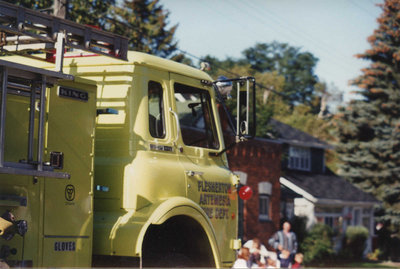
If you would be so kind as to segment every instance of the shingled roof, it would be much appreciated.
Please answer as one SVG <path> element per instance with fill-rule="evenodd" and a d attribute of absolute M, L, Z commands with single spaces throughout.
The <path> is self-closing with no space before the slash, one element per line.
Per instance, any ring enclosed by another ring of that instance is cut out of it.
<path fill-rule="evenodd" d="M 274 137 L 282 142 L 297 146 L 310 147 L 327 149 L 332 147 L 332 146 L 323 141 L 322 141 L 315 137 L 290 126 L 281 122 L 271 118 L 269 122 L 273 129 L 278 133 L 278 137 Z"/>
<path fill-rule="evenodd" d="M 318 174 L 296 171 L 287 170 L 283 172 L 282 177 L 289 181 L 312 196 L 317 199 L 321 199 L 338 200 L 352 202 L 377 202 L 377 200 L 371 195 L 359 189 L 341 177 L 336 175 L 329 171 L 324 174 Z"/>

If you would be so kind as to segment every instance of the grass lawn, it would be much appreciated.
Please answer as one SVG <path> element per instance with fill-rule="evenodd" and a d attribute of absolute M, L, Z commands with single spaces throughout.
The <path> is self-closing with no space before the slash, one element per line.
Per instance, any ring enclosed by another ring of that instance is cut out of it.
<path fill-rule="evenodd" d="M 355 263 L 346 264 L 345 267 L 358 268 L 398 268 L 398 264 L 396 267 L 396 265 L 382 262 L 379 263 L 375 262 L 353 262 Z"/>
<path fill-rule="evenodd" d="M 312 266 L 306 266 L 306 268 L 400 268 L 400 263 L 384 262 L 383 262 L 361 261 L 359 262 L 353 262 L 345 263 L 339 262 L 335 264 L 329 263 L 331 264 L 323 264 Z"/>

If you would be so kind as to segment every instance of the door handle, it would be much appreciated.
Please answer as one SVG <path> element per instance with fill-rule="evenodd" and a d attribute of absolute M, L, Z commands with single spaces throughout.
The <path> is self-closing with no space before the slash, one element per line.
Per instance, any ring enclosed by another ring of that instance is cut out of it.
<path fill-rule="evenodd" d="M 200 176 L 204 174 L 203 172 L 195 171 L 194 171 L 188 170 L 190 171 L 185 171 L 188 176 L 194 176 L 199 175 Z"/>

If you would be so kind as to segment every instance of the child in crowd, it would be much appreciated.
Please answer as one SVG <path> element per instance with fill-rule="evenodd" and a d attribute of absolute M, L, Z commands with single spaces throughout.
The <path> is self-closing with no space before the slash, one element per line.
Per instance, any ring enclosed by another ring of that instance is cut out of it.
<path fill-rule="evenodd" d="M 268 251 L 266 247 L 262 244 L 260 239 L 259 238 L 255 238 L 251 240 L 248 240 L 244 245 L 244 247 L 248 247 L 250 251 L 250 256 L 251 268 L 279 268 L 280 266 L 278 259 L 277 261 L 277 256 L 275 252 Z"/>
<path fill-rule="evenodd" d="M 303 254 L 301 253 L 297 253 L 294 258 L 294 262 L 295 261 L 291 268 L 303 268 L 302 264 L 303 262 Z"/>
<path fill-rule="evenodd" d="M 239 251 L 237 260 L 235 262 L 232 268 L 250 268 L 250 253 L 249 248 L 245 247 L 242 247 Z"/>

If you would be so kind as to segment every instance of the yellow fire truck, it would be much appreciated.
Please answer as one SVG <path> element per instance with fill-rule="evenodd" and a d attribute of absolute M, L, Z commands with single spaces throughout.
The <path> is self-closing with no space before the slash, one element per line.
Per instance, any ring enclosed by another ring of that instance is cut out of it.
<path fill-rule="evenodd" d="M 0 257 L 2 266 L 32 267 L 161 266 L 230 267 L 235 259 L 235 250 L 241 246 L 237 236 L 238 213 L 237 206 L 239 177 L 229 170 L 218 109 L 225 110 L 223 88 L 234 88 L 236 123 L 230 122 L 238 141 L 250 136 L 250 126 L 255 124 L 254 108 L 255 80 L 249 77 L 211 82 L 211 77 L 202 71 L 174 62 L 138 52 L 126 51 L 128 39 L 0 1 L 0 45 L 3 55 L 11 52 L 22 55 L 0 57 Z M 68 47 L 76 50 L 64 54 Z"/>

